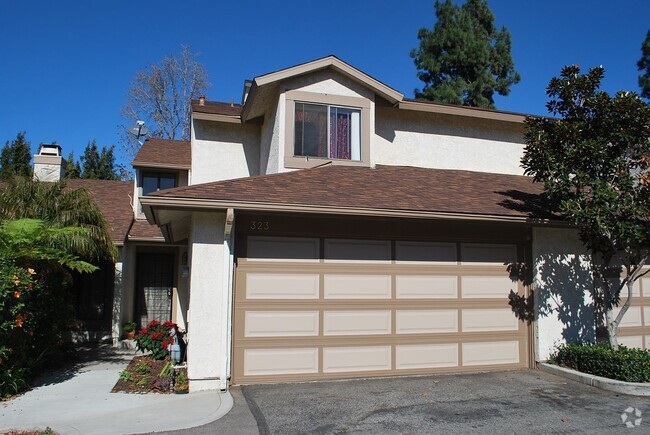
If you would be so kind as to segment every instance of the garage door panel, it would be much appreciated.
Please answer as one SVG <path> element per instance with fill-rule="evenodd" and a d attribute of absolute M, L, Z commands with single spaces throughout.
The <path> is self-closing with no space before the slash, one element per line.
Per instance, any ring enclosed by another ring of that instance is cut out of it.
<path fill-rule="evenodd" d="M 643 335 L 633 335 L 627 336 L 623 335 L 619 335 L 618 338 L 619 344 L 626 346 L 630 348 L 639 348 L 643 349 Z"/>
<path fill-rule="evenodd" d="M 458 294 L 458 278 L 454 275 L 449 276 L 427 275 L 400 275 L 396 275 L 396 297 L 402 299 L 431 298 L 429 299 L 457 298 Z"/>
<path fill-rule="evenodd" d="M 458 309 L 451 309 L 449 310 L 396 310 L 396 334 L 444 333 L 458 332 Z"/>
<path fill-rule="evenodd" d="M 318 299 L 320 286 L 318 274 L 312 274 L 278 273 L 271 272 L 267 273 L 249 273 L 246 274 L 246 299 Z"/>
<path fill-rule="evenodd" d="M 365 346 L 361 347 L 331 347 L 323 349 L 323 373 L 349 372 L 354 371 L 360 372 L 383 370 L 391 370 L 391 346 Z"/>
<path fill-rule="evenodd" d="M 519 345 L 519 341 L 481 342 L 462 343 L 462 362 L 463 366 L 475 366 L 501 364 L 516 364 L 520 362 Z"/>
<path fill-rule="evenodd" d="M 325 262 L 375 262 L 390 263 L 391 259 L 391 241 L 363 240 L 337 239 L 325 239 L 324 246 Z"/>
<path fill-rule="evenodd" d="M 316 238 L 278 237 L 256 236 L 249 236 L 247 240 L 247 259 L 251 261 L 291 261 L 319 262 L 320 240 Z"/>
<path fill-rule="evenodd" d="M 416 242 L 414 241 L 396 241 L 396 259 L 397 263 L 406 264 L 418 264 L 457 265 L 457 247 L 455 243 Z"/>
<path fill-rule="evenodd" d="M 486 244 L 464 243 L 461 246 L 461 264 L 474 265 L 480 264 L 491 265 L 507 265 L 517 261 L 517 252 L 516 245 L 508 244 Z"/>
<path fill-rule="evenodd" d="M 396 345 L 396 370 L 413 369 L 434 368 L 457 367 L 459 360 L 459 348 L 458 343 L 445 343 L 441 344 L 398 345 Z"/>
<path fill-rule="evenodd" d="M 309 311 L 305 312 L 297 311 L 245 311 L 245 337 L 279 337 L 302 336 L 318 336 L 319 332 L 319 311 Z"/>
<path fill-rule="evenodd" d="M 326 274 L 324 277 L 324 297 L 328 299 L 391 299 L 392 287 L 390 275 L 360 275 L 338 274 Z"/>
<path fill-rule="evenodd" d="M 461 293 L 463 298 L 478 298 L 501 299 L 507 298 L 511 291 L 517 292 L 517 285 L 507 276 L 463 276 L 461 279 Z"/>
<path fill-rule="evenodd" d="M 622 327 L 635 327 L 642 326 L 641 307 L 637 306 L 630 306 L 627 311 L 623 317 L 619 326 Z M 621 310 L 621 307 L 614 307 L 613 310 L 614 318 L 618 315 Z"/>
<path fill-rule="evenodd" d="M 319 354 L 317 348 L 304 348 L 302 349 L 246 349 L 244 352 L 244 369 L 243 374 L 246 376 L 253 376 L 279 374 L 301 374 L 318 373 L 318 359 Z"/>
<path fill-rule="evenodd" d="M 366 335 L 391 334 L 391 311 L 387 310 L 383 311 L 377 311 L 362 310 L 358 311 L 325 311 L 323 314 L 323 335 L 327 336 L 334 335 Z"/>
<path fill-rule="evenodd" d="M 519 321 L 510 308 L 493 308 L 489 309 L 462 309 L 462 332 L 481 332 L 504 331 L 517 331 L 519 328 Z"/>

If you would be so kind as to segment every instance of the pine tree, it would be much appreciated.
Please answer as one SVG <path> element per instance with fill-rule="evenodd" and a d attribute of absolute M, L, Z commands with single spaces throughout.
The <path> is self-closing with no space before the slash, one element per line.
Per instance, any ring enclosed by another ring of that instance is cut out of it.
<path fill-rule="evenodd" d="M 0 180 L 6 180 L 10 178 L 13 174 L 13 169 L 11 164 L 12 160 L 12 152 L 9 141 L 6 141 L 5 144 L 0 153 Z"/>
<path fill-rule="evenodd" d="M 82 174 L 81 178 L 86 179 L 97 179 L 97 169 L 99 161 L 99 154 L 97 144 L 94 139 L 88 143 L 81 158 Z"/>
<path fill-rule="evenodd" d="M 67 160 L 65 176 L 66 179 L 77 179 L 81 178 L 81 168 L 79 162 L 75 160 L 74 153 L 70 152 Z"/>
<path fill-rule="evenodd" d="M 96 142 L 93 138 L 87 145 L 81 158 L 81 174 L 80 178 L 89 179 L 118 180 L 119 176 L 115 169 L 114 159 L 114 146 L 108 147 L 102 147 L 100 152 Z"/>
<path fill-rule="evenodd" d="M 419 47 L 410 52 L 418 71 L 418 78 L 424 82 L 423 90 L 415 89 L 416 98 L 445 103 L 478 107 L 495 108 L 493 97 L 495 92 L 501 95 L 509 95 L 510 86 L 520 81 L 520 75 L 515 71 L 511 51 L 511 41 L 510 34 L 504 26 L 498 31 L 494 24 L 495 18 L 485 0 L 469 0 L 459 7 L 450 0 L 441 1 L 437 0 L 435 6 L 437 21 L 432 29 L 422 28 L 418 33 Z"/>
<path fill-rule="evenodd" d="M 648 30 L 646 37 L 642 45 L 642 55 L 641 59 L 637 62 L 638 69 L 641 73 L 638 78 L 638 82 L 641 89 L 641 95 L 646 99 L 650 100 L 650 30 Z"/>
<path fill-rule="evenodd" d="M 32 173 L 31 162 L 31 148 L 30 143 L 25 140 L 25 132 L 19 132 L 11 144 L 7 141 L 0 154 L 0 179 L 6 180 L 14 176 L 20 176 L 31 177 Z"/>
<path fill-rule="evenodd" d="M 102 147 L 102 148 L 98 162 L 97 175 L 99 179 L 111 180 L 115 180 L 119 179 L 119 175 L 115 171 L 114 144 L 110 147 Z"/>

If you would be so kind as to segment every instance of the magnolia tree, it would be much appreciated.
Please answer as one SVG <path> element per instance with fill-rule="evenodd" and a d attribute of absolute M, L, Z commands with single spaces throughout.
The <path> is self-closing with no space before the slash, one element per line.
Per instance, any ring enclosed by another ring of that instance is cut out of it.
<path fill-rule="evenodd" d="M 603 315 L 610 345 L 618 349 L 617 330 L 632 301 L 634 282 L 649 271 L 642 268 L 647 264 L 650 238 L 650 108 L 635 93 L 619 92 L 613 97 L 598 89 L 605 73 L 602 67 L 593 68 L 586 74 L 581 74 L 579 66 L 568 66 L 562 69 L 560 77 L 551 80 L 546 91 L 550 99 L 547 105 L 548 111 L 559 119 L 528 117 L 526 121 L 528 128 L 525 138 L 526 147 L 522 161 L 525 172 L 544 184 L 546 195 L 553 210 L 577 227 L 582 241 L 592 254 L 592 269 L 594 276 L 596 302 Z M 614 309 L 618 305 L 623 295 L 627 298 L 616 316 Z"/>

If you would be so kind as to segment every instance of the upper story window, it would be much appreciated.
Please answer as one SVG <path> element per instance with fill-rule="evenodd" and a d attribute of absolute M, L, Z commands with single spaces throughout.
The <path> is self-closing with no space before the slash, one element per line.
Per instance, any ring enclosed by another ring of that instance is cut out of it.
<path fill-rule="evenodd" d="M 157 172 L 144 172 L 142 176 L 142 195 L 146 195 L 152 192 L 157 192 L 155 191 L 177 187 L 177 175 L 173 173 Z"/>
<path fill-rule="evenodd" d="M 370 100 L 366 98 L 288 90 L 286 91 L 284 164 L 286 168 L 309 168 L 330 160 L 333 164 L 370 166 Z"/>
<path fill-rule="evenodd" d="M 351 160 L 357 161 L 361 160 L 361 109 L 299 102 L 295 102 L 294 156 L 312 156 L 332 159 Z"/>

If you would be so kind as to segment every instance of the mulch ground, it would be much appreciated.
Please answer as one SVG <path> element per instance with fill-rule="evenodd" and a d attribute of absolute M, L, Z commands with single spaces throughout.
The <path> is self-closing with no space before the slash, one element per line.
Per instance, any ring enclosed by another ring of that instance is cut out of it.
<path fill-rule="evenodd" d="M 122 373 L 119 379 L 111 391 L 112 392 L 122 392 L 140 394 L 153 392 L 167 394 L 171 393 L 170 388 L 171 376 L 159 377 L 159 376 L 164 367 L 167 362 L 166 360 L 156 360 L 148 356 L 137 356 L 130 362 L 128 366 Z"/>

